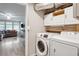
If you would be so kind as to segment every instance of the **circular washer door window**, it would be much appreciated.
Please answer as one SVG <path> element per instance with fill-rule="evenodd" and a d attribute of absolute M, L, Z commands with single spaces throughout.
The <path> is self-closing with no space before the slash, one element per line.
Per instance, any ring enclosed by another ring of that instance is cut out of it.
<path fill-rule="evenodd" d="M 39 39 L 37 42 L 36 49 L 37 47 L 37 53 L 40 55 L 46 55 L 48 51 L 46 50 L 48 50 L 47 46 L 47 42 L 43 39 Z"/>

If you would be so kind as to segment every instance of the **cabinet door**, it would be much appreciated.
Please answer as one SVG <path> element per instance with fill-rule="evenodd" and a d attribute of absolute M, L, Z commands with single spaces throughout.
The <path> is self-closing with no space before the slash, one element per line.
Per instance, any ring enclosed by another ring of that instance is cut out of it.
<path fill-rule="evenodd" d="M 54 41 L 53 44 L 54 46 L 55 56 L 77 56 L 77 48 L 69 45 L 64 44 Z"/>

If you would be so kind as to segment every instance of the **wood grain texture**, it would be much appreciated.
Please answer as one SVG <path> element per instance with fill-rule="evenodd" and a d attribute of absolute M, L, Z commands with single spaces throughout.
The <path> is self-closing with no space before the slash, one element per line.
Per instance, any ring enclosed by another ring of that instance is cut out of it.
<path fill-rule="evenodd" d="M 68 31 L 72 31 L 79 32 L 79 24 L 67 24 L 69 25 L 59 26 L 46 26 L 45 28 L 46 32 L 55 32 Z"/>
<path fill-rule="evenodd" d="M 76 29 L 78 33 L 79 31 L 79 24 L 75 25 L 77 26 Z"/>
<path fill-rule="evenodd" d="M 71 24 L 69 25 L 64 25 L 63 29 L 65 30 L 63 31 L 76 31 L 76 24 Z"/>
<path fill-rule="evenodd" d="M 53 16 L 56 16 L 64 14 L 64 9 L 58 9 L 60 10 L 55 10 L 57 11 L 53 12 Z"/>
<path fill-rule="evenodd" d="M 45 27 L 47 32 L 59 32 L 63 31 L 63 27 L 61 26 L 53 26 L 55 27 L 51 26 L 46 26 L 48 27 Z"/>

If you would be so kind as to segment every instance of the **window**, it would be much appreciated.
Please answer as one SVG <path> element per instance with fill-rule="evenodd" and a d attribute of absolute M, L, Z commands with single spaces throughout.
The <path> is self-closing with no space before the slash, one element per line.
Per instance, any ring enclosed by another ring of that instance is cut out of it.
<path fill-rule="evenodd" d="M 20 30 L 19 26 L 20 28 L 19 23 L 20 22 L 14 22 L 13 25 L 13 29 L 19 31 Z"/>
<path fill-rule="evenodd" d="M 12 22 L 6 22 L 6 30 L 12 30 Z"/>
<path fill-rule="evenodd" d="M 7 22 L 3 21 L 0 21 L 0 30 L 14 30 L 19 31 L 20 29 L 20 22 L 15 22 L 5 21 Z"/>
<path fill-rule="evenodd" d="M 0 22 L 0 30 L 5 30 L 5 22 L 1 21 Z"/>

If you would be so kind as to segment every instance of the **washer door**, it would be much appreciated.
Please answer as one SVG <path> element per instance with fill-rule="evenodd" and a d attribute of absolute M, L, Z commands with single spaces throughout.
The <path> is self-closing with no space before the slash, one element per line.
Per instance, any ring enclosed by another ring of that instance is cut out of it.
<path fill-rule="evenodd" d="M 44 56 L 48 54 L 48 46 L 46 40 L 42 39 L 43 38 L 38 38 L 36 44 L 37 55 L 39 55 Z"/>

